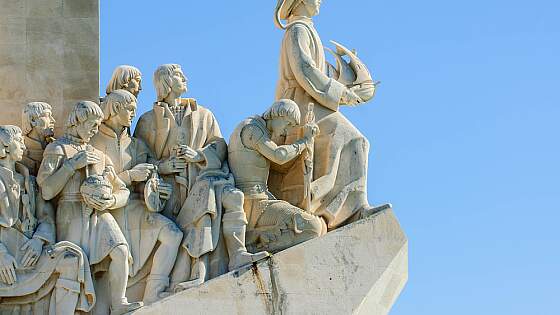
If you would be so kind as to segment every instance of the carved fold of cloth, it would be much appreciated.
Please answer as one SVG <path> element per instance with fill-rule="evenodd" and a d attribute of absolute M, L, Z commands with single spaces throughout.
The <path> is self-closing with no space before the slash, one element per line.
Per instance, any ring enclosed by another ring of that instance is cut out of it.
<path fill-rule="evenodd" d="M 17 281 L 14 285 L 0 284 L 0 313 L 7 311 L 23 314 L 27 313 L 56 315 L 61 314 L 73 314 L 77 311 L 90 312 L 96 302 L 96 297 L 87 257 L 77 245 L 69 242 L 58 242 L 49 249 L 44 249 L 42 254 L 35 266 L 31 268 L 16 269 Z M 13 240 L 18 237 L 15 233 L 3 233 L 3 236 L 9 237 Z M 18 244 L 24 244 L 25 236 L 20 234 Z M 63 274 L 62 268 L 66 268 Z"/>

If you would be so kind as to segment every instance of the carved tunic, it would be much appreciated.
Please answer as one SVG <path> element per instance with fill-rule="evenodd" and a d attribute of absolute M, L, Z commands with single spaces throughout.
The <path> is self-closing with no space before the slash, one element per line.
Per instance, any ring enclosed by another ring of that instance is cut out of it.
<path fill-rule="evenodd" d="M 158 213 L 150 213 L 146 207 L 143 196 L 143 183 L 133 183 L 130 178 L 128 170 L 139 164 L 146 163 L 155 163 L 152 154 L 142 140 L 131 137 L 126 129 L 121 135 L 117 135 L 113 130 L 104 124 L 100 124 L 99 133 L 92 138 L 90 144 L 96 148 L 106 153 L 113 163 L 115 171 L 119 177 L 127 186 L 131 193 L 127 206 L 111 211 L 128 242 L 133 259 L 133 263 L 129 276 L 134 277 L 144 266 L 157 244 L 158 236 L 161 230 L 166 227 L 177 229 L 176 225 L 168 218 Z M 129 281 L 129 286 L 133 285 L 135 281 Z"/>
<path fill-rule="evenodd" d="M 32 175 L 36 176 L 43 158 L 44 149 L 41 143 L 38 141 L 26 136 L 24 137 L 24 141 L 26 148 L 24 156 L 22 163 L 27 167 Z"/>
<path fill-rule="evenodd" d="M 335 228 L 363 207 L 368 205 L 366 189 L 366 183 L 369 141 L 337 110 L 345 87 L 325 74 L 325 57 L 322 42 L 313 25 L 311 18 L 293 17 L 288 21 L 292 24 L 286 31 L 282 44 L 280 58 L 280 74 L 276 92 L 276 99 L 290 99 L 295 101 L 300 108 L 302 114 L 306 113 L 308 104 L 312 101 L 315 105 L 315 112 L 320 133 L 315 139 L 313 185 L 315 189 L 312 196 L 311 211 L 327 220 L 329 228 Z M 295 186 L 293 181 L 300 179 L 301 191 L 304 191 L 303 176 L 297 171 L 302 168 L 293 167 L 286 175 L 280 176 L 270 183 L 271 189 L 279 198 L 288 200 L 294 204 L 300 204 L 305 196 L 294 196 L 293 191 L 282 195 L 282 187 L 288 186 L 285 181 L 290 181 L 290 185 Z"/>
<path fill-rule="evenodd" d="M 16 175 L 10 170 L 0 166 L 0 252 L 8 253 L 17 260 L 16 270 L 17 280 L 14 285 L 0 284 L 0 313 L 7 311 L 15 313 L 22 303 L 31 309 L 38 308 L 37 311 L 49 313 L 47 309 L 41 309 L 50 298 L 50 294 L 55 286 L 63 288 L 76 295 L 73 303 L 62 303 L 55 305 L 56 294 L 52 295 L 55 299 L 51 300 L 51 314 L 74 314 L 74 310 L 90 311 L 95 301 L 95 295 L 87 258 L 78 246 L 67 242 L 55 243 L 55 237 L 54 210 L 50 204 L 44 201 L 39 193 L 35 180 L 24 165 L 16 164 L 16 171 L 25 178 L 22 186 L 16 179 Z M 25 252 L 20 249 L 26 242 L 33 238 L 41 239 L 45 244 L 40 258 L 33 267 L 23 267 L 21 260 Z M 64 268 L 75 268 L 73 272 L 76 277 L 72 279 L 56 279 L 60 277 L 57 266 L 69 255 L 77 258 L 77 264 L 64 266 Z"/>
<path fill-rule="evenodd" d="M 268 190 L 267 184 L 270 167 L 270 161 L 258 151 L 258 145 L 270 139 L 270 133 L 266 127 L 266 123 L 261 117 L 255 116 L 245 120 L 238 125 L 232 134 L 228 150 L 228 159 L 235 177 L 236 187 L 242 190 L 245 198 L 244 209 L 249 221 L 246 242 L 248 247 L 254 251 L 265 250 L 271 252 L 276 252 L 321 235 L 324 231 L 321 219 L 285 201 L 276 199 Z"/>
<path fill-rule="evenodd" d="M 69 241 L 79 245 L 88 254 L 90 265 L 98 264 L 107 257 L 112 249 L 120 245 L 127 245 L 125 238 L 110 211 L 96 211 L 89 217 L 85 217 L 80 188 L 86 177 L 86 171 L 91 175 L 102 175 L 106 171 L 113 186 L 113 193 L 116 199 L 116 203 L 111 209 L 117 209 L 123 207 L 127 202 L 129 194 L 125 184 L 119 179 L 114 170 L 110 159 L 102 152 L 88 145 L 83 144 L 76 138 L 67 135 L 47 146 L 37 179 L 45 199 L 52 199 L 56 197 L 58 205 L 56 215 L 57 239 Z M 64 162 L 71 158 L 81 150 L 92 150 L 102 158 L 100 163 L 75 171 L 68 169 Z M 68 179 L 61 191 L 53 191 L 54 184 L 50 183 L 50 177 L 56 174 Z"/>

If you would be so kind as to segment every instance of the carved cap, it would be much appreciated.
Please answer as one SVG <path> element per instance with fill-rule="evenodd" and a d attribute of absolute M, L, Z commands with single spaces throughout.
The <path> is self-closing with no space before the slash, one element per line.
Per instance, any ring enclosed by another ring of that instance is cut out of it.
<path fill-rule="evenodd" d="M 278 0 L 277 6 L 276 6 L 274 19 L 276 24 L 279 28 L 284 29 L 286 28 L 286 26 L 282 24 L 281 20 L 287 20 L 295 6 L 301 2 L 303 0 Z"/>

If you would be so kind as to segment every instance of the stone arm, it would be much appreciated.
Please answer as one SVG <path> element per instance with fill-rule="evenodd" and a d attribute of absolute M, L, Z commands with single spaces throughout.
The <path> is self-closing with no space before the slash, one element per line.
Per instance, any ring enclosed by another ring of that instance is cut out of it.
<path fill-rule="evenodd" d="M 281 145 L 279 146 L 268 137 L 260 128 L 249 125 L 250 126 L 245 126 L 241 132 L 241 138 L 244 145 L 249 148 L 255 150 L 261 154 L 266 158 L 276 164 L 282 165 L 291 161 L 300 155 L 306 147 L 306 139 L 301 139 L 290 145 Z"/>
<path fill-rule="evenodd" d="M 209 169 L 219 169 L 222 167 L 222 163 L 227 159 L 227 144 L 221 133 L 218 123 L 213 114 L 209 113 L 207 117 L 205 125 L 207 133 L 206 140 L 203 147 L 197 150 L 204 158 L 204 162 L 201 162 L 201 167 Z"/>
<path fill-rule="evenodd" d="M 136 149 L 134 153 L 135 155 L 136 165 L 131 165 L 131 169 L 139 164 L 148 163 L 153 165 L 157 165 L 158 163 L 153 154 L 142 140 L 138 139 L 133 139 L 136 141 L 137 145 Z M 117 176 L 125 183 L 127 188 L 139 183 L 134 183 L 130 175 L 130 169 L 124 170 Z"/>
<path fill-rule="evenodd" d="M 127 188 L 126 184 L 122 181 L 116 173 L 109 158 L 110 157 L 106 157 L 106 174 L 109 180 L 113 186 L 113 194 L 115 202 L 109 209 L 118 209 L 124 207 L 128 203 L 129 195 L 130 197 L 130 192 Z"/>
<path fill-rule="evenodd" d="M 347 89 L 344 85 L 329 77 L 315 64 L 310 47 L 312 42 L 311 34 L 307 26 L 301 25 L 293 25 L 287 32 L 286 45 L 289 65 L 295 77 L 298 84 L 310 95 L 322 105 L 336 112 L 345 94 Z"/>
<path fill-rule="evenodd" d="M 62 191 L 67 183 L 74 174 L 75 172 L 73 168 L 65 162 L 65 158 L 64 154 L 49 153 L 46 151 L 37 176 L 37 182 L 41 189 L 42 197 L 46 200 L 52 200 Z"/>
<path fill-rule="evenodd" d="M 37 190 L 35 199 L 36 205 L 36 216 L 38 221 L 38 225 L 34 234 L 32 238 L 37 238 L 42 240 L 45 245 L 53 245 L 56 241 L 55 216 L 54 208 L 51 203 L 44 200 Z"/>

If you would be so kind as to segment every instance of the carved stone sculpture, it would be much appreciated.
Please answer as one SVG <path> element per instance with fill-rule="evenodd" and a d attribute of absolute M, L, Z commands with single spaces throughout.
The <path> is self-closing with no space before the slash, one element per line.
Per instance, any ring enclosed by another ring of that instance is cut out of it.
<path fill-rule="evenodd" d="M 104 116 L 103 122 L 100 126 L 100 132 L 92 138 L 91 145 L 107 154 L 113 163 L 113 167 L 120 178 L 131 192 L 127 205 L 122 208 L 111 211 L 128 242 L 133 259 L 128 286 L 131 287 L 147 277 L 145 290 L 139 297 L 145 304 L 149 304 L 159 299 L 161 295 L 169 286 L 169 276 L 174 264 L 183 235 L 174 222 L 160 213 L 150 213 L 155 207 L 148 207 L 144 201 L 144 185 L 153 172 L 157 174 L 156 162 L 146 144 L 141 140 L 130 136 L 128 131 L 136 112 L 136 97 L 126 90 L 114 90 L 107 95 L 101 105 Z M 161 180 L 156 183 L 158 195 L 164 200 L 169 199 L 173 188 Z M 159 199 L 154 203 L 160 203 Z M 130 300 L 131 295 L 127 294 Z M 151 264 L 147 263 L 151 259 Z"/>
<path fill-rule="evenodd" d="M 126 240 L 110 211 L 124 207 L 128 200 L 129 192 L 115 172 L 110 159 L 102 152 L 92 147 L 88 142 L 98 132 L 98 128 L 103 118 L 103 113 L 97 104 L 87 101 L 78 102 L 70 113 L 66 122 L 64 135 L 47 146 L 37 179 L 44 199 L 49 200 L 57 199 L 57 239 L 77 243 L 87 254 L 93 272 L 108 271 L 111 290 L 111 314 L 122 314 L 141 307 L 142 303 L 129 303 L 125 295 L 129 270 L 130 256 Z M 80 189 L 85 179 L 95 175 L 103 175 L 112 185 L 112 194 L 97 194 L 86 205 Z"/>
<path fill-rule="evenodd" d="M 116 90 L 122 89 L 126 90 L 131 93 L 137 98 L 139 93 L 142 89 L 142 84 L 141 86 L 142 76 L 140 70 L 135 67 L 127 65 L 121 65 L 116 68 L 113 73 L 110 81 L 107 86 L 106 91 L 107 95 Z"/>
<path fill-rule="evenodd" d="M 313 179 L 311 183 L 308 197 L 303 175 L 305 166 L 303 160 L 288 169 L 279 169 L 271 178 L 270 188 L 280 199 L 287 200 L 292 204 L 304 206 L 306 198 L 310 197 L 311 201 L 307 210 L 325 219 L 330 230 L 344 223 L 367 216 L 381 209 L 370 206 L 367 197 L 366 181 L 368 160 L 369 142 L 344 116 L 339 110 L 339 105 L 355 105 L 364 101 L 358 94 L 365 95 L 369 98 L 373 96 L 375 86 L 372 82 L 366 87 L 359 85 L 349 87 L 327 75 L 324 49 L 320 38 L 313 24 L 312 17 L 319 13 L 321 1 L 313 0 L 279 0 L 275 14 L 277 26 L 286 31 L 282 44 L 280 58 L 280 74 L 276 89 L 276 99 L 290 99 L 296 102 L 302 111 L 311 103 L 316 104 L 315 111 L 321 133 L 315 139 L 313 165 Z M 295 134 L 287 138 L 287 143 L 293 142 L 299 135 Z M 287 25 L 282 24 L 281 20 L 287 20 Z"/>
<path fill-rule="evenodd" d="M 173 64 L 159 66 L 154 75 L 154 83 L 157 93 L 157 100 L 152 110 L 141 117 L 134 135 L 143 140 L 154 153 L 159 162 L 159 171 L 165 181 L 173 184 L 174 192 L 164 210 L 164 214 L 176 221 L 183 231 L 184 237 L 179 255 L 172 273 L 172 284 L 178 289 L 186 288 L 200 283 L 225 272 L 266 257 L 268 253 L 249 254 L 245 247 L 245 233 L 247 221 L 243 209 L 243 193 L 236 189 L 226 161 L 227 147 L 216 120 L 211 112 L 197 103 L 195 99 L 184 99 L 179 96 L 187 91 L 186 79 L 179 65 Z"/>
<path fill-rule="evenodd" d="M 306 125 L 305 136 L 294 143 L 289 145 L 277 145 L 276 141 L 281 142 L 287 134 L 290 127 L 294 127 L 300 124 L 300 112 L 297 104 L 290 100 L 280 100 L 272 105 L 262 116 L 253 116 L 240 123 L 231 136 L 228 151 L 228 159 L 235 178 L 236 186 L 243 191 L 245 198 L 244 206 L 248 219 L 248 243 L 252 248 L 274 252 L 282 250 L 326 233 L 326 226 L 324 221 L 320 218 L 294 206 L 285 201 L 278 200 L 269 192 L 267 184 L 271 163 L 282 165 L 294 160 L 305 151 L 318 131 L 317 125 L 312 124 Z"/>
<path fill-rule="evenodd" d="M 43 153 L 46 146 L 54 140 L 54 134 L 55 120 L 52 113 L 52 108 L 49 104 L 42 102 L 31 102 L 24 107 L 22 117 L 22 127 L 26 149 L 22 162 L 29 170 L 32 175 L 36 176 L 43 157 Z"/>
<path fill-rule="evenodd" d="M 91 310 L 95 301 L 95 294 L 87 257 L 77 245 L 67 242 L 55 242 L 55 216 L 53 207 L 41 197 L 35 179 L 24 165 L 20 164 L 25 148 L 22 132 L 17 126 L 0 126 L 0 314 L 73 314 L 77 311 L 87 312 Z"/>

